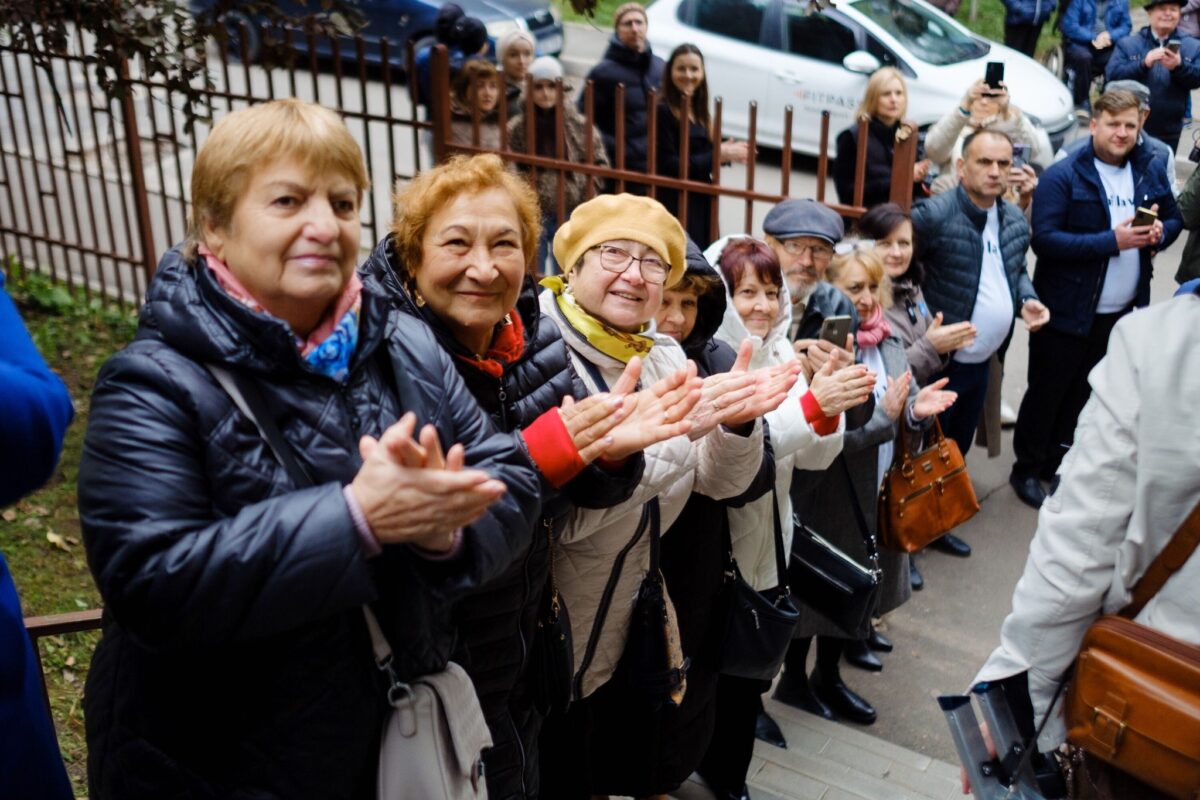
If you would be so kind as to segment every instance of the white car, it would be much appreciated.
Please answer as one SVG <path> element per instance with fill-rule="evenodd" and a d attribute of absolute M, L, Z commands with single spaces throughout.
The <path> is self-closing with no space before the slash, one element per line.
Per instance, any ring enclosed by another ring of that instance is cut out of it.
<path fill-rule="evenodd" d="M 704 55 L 710 96 L 724 98 L 722 135 L 748 137 L 750 101 L 757 101 L 757 142 L 781 148 L 785 106 L 793 106 L 792 146 L 796 151 L 816 155 L 820 147 L 820 111 L 830 110 L 829 155 L 834 155 L 837 134 L 852 124 L 869 75 L 880 66 L 895 66 L 905 75 L 909 96 L 907 117 L 924 129 L 958 106 L 971 83 L 984 77 L 987 62 L 1002 61 L 1012 102 L 1046 132 L 1055 151 L 1076 123 L 1070 91 L 1039 63 L 1021 53 L 977 36 L 923 0 L 838 0 L 836 6 L 819 11 L 806 0 L 658 0 L 648 8 L 648 32 L 653 51 L 665 60 L 676 46 L 685 42 L 697 45 Z"/>

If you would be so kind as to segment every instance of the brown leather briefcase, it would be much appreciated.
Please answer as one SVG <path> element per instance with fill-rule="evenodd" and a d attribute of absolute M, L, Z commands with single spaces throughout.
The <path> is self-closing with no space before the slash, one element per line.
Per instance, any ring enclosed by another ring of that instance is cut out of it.
<path fill-rule="evenodd" d="M 905 443 L 906 437 L 903 421 L 895 445 L 894 459 L 883 480 L 878 507 L 878 533 L 881 544 L 889 549 L 913 553 L 972 517 L 980 509 L 965 462 L 956 442 L 945 437 L 935 417 L 932 445 L 915 456 L 911 456 Z"/>
<path fill-rule="evenodd" d="M 1170 796 L 1192 800 L 1200 799 L 1200 646 L 1186 643 L 1133 621 L 1146 603 L 1190 556 L 1200 541 L 1200 506 L 1197 506 L 1133 590 L 1133 601 L 1118 614 L 1102 616 L 1086 632 L 1068 691 L 1066 710 L 1068 742 Z"/>

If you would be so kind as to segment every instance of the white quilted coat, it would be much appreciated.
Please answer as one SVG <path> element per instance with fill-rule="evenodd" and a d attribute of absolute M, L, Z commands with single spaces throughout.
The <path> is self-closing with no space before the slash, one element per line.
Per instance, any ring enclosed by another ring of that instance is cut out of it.
<path fill-rule="evenodd" d="M 778 409 L 766 415 L 770 439 L 776 462 L 775 498 L 778 506 L 784 541 L 785 558 L 789 552 L 793 533 L 790 488 L 794 469 L 818 470 L 827 468 L 841 451 L 845 424 L 844 414 L 839 417 L 837 431 L 820 437 L 805 418 L 799 399 L 809 390 L 802 374 L 787 398 Z M 727 509 L 735 559 L 745 580 L 759 591 L 779 585 L 773 540 L 774 526 L 770 494 L 741 507 Z M 726 287 L 728 298 L 724 319 L 715 337 L 736 349 L 748 338 L 753 344 L 752 369 L 784 363 L 797 358 L 788 335 L 791 319 L 791 304 L 785 281 L 780 294 L 780 313 L 765 338 L 751 336 L 733 305 L 730 289 Z M 723 237 L 705 250 L 705 256 L 720 274 L 717 262 L 726 244 L 735 237 Z"/>
<path fill-rule="evenodd" d="M 589 695 L 609 680 L 624 650 L 634 598 L 649 565 L 649 536 L 645 534 L 626 556 L 608 612 L 601 620 L 597 614 L 604 588 L 614 568 L 616 555 L 631 541 L 640 520 L 643 503 L 658 496 L 662 531 L 671 528 L 693 490 L 719 500 L 744 493 L 761 463 L 763 443 L 761 423 L 756 423 L 750 436 L 739 436 L 719 428 L 694 442 L 682 435 L 646 448 L 644 476 L 633 496 L 624 503 L 607 509 L 575 508 L 556 550 L 554 564 L 557 582 L 570 616 L 577 674 L 582 671 L 581 698 Z M 579 375 L 593 392 L 598 388 L 580 360 L 586 360 L 597 367 L 607 385 L 615 384 L 626 365 L 596 349 L 566 323 L 551 292 L 546 291 L 540 296 L 542 311 L 559 325 Z M 682 348 L 670 337 L 656 335 L 656 344 L 643 361 L 642 384 L 649 385 L 687 364 Z M 599 626 L 599 637 L 590 664 L 584 665 L 585 654 L 594 624 Z"/>

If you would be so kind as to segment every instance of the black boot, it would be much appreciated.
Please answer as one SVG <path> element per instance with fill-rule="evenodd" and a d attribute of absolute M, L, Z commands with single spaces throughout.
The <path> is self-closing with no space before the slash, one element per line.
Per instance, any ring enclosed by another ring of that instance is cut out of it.
<path fill-rule="evenodd" d="M 834 713 L 812 690 L 807 675 L 801 672 L 797 678 L 793 671 L 785 669 L 773 695 L 774 699 L 785 704 L 808 712 L 831 721 L 836 721 L 837 717 Z"/>
<path fill-rule="evenodd" d="M 910 555 L 909 568 L 910 584 L 913 591 L 919 591 L 923 589 L 925 584 L 923 577 L 918 568 L 914 560 Z"/>
<path fill-rule="evenodd" d="M 844 647 L 844 656 L 847 663 L 864 670 L 872 672 L 879 672 L 883 670 L 883 662 L 872 652 L 867 639 L 848 641 Z"/>
<path fill-rule="evenodd" d="M 787 749 L 787 741 L 778 724 L 766 711 L 762 709 L 757 716 L 755 734 L 756 738 L 766 743 L 782 749 Z"/>
<path fill-rule="evenodd" d="M 876 630 L 873 625 L 867 639 L 867 644 L 872 651 L 888 653 L 893 651 L 894 646 L 890 639 Z"/>
<path fill-rule="evenodd" d="M 868 726 L 877 720 L 877 712 L 871 704 L 850 689 L 843 681 L 840 675 L 836 673 L 831 676 L 824 676 L 818 667 L 811 679 L 814 694 L 837 714 L 846 720 Z"/>

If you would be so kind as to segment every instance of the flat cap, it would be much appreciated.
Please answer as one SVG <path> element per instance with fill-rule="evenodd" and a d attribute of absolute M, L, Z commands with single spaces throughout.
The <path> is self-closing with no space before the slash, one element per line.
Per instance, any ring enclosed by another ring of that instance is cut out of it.
<path fill-rule="evenodd" d="M 763 223 L 763 231 L 779 240 L 783 240 L 806 236 L 824 239 L 832 244 L 837 243 L 844 235 L 844 225 L 839 215 L 824 204 L 811 199 L 788 199 L 775 206 L 767 215 Z"/>
<path fill-rule="evenodd" d="M 1123 79 L 1121 80 L 1111 81 L 1105 84 L 1105 92 L 1114 90 L 1131 92 L 1137 99 L 1142 109 L 1145 110 L 1150 108 L 1151 94 L 1149 88 L 1144 84 L 1135 80 L 1129 79 Z"/>

